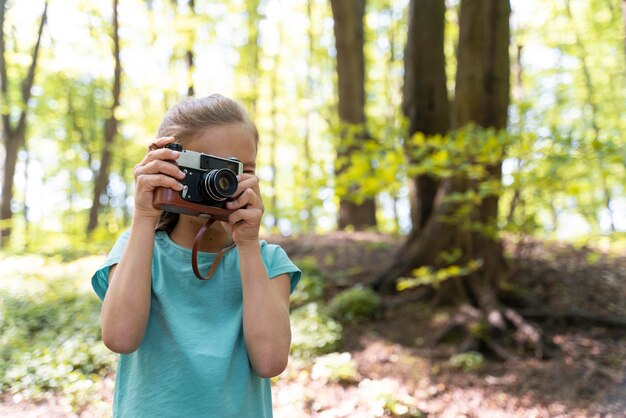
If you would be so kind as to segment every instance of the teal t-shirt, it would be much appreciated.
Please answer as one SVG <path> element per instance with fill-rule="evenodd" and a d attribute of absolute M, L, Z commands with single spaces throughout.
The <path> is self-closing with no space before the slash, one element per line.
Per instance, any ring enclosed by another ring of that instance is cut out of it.
<path fill-rule="evenodd" d="M 191 268 L 191 251 L 174 243 L 164 231 L 157 231 L 155 239 L 152 272 L 152 284 L 150 313 L 144 338 L 135 353 L 119 355 L 114 397 L 113 417 L 237 417 L 272 417 L 270 381 L 257 375 L 250 365 L 243 336 L 243 304 L 238 252 L 236 247 L 227 252 L 211 279 L 207 281 L 197 280 Z M 300 278 L 301 272 L 290 260 L 281 247 L 261 241 L 261 254 L 269 279 L 285 273 L 289 274 L 292 292 Z M 119 262 L 129 235 L 128 230 L 119 237 L 103 266 L 92 276 L 92 285 L 100 299 L 104 299 L 108 286 L 108 273 L 111 266 Z M 207 272 L 216 254 L 198 253 L 198 264 L 201 272 Z"/>

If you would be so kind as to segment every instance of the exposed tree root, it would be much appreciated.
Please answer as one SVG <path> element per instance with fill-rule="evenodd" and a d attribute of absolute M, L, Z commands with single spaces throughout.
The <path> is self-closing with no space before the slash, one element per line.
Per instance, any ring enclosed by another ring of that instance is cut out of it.
<path fill-rule="evenodd" d="M 432 337 L 435 343 L 440 343 L 452 333 L 460 331 L 463 333 L 459 347 L 459 351 L 463 352 L 472 349 L 485 349 L 494 354 L 499 358 L 506 361 L 518 360 L 522 355 L 530 350 L 537 359 L 544 359 L 552 354 L 548 348 L 541 329 L 536 325 L 528 321 L 512 308 L 506 308 L 486 314 L 471 305 L 463 304 L 458 309 L 451 317 L 447 323 L 437 334 Z"/>

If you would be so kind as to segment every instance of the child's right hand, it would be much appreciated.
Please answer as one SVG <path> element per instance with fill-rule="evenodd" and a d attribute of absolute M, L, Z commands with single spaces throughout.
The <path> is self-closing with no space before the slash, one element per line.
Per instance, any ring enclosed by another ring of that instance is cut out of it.
<path fill-rule="evenodd" d="M 185 176 L 176 164 L 170 162 L 179 158 L 180 153 L 163 147 L 167 144 L 175 142 L 175 137 L 161 137 L 152 143 L 148 149 L 148 152 L 142 161 L 134 167 L 135 189 L 135 206 L 134 210 L 135 216 L 140 216 L 157 221 L 161 213 L 161 209 L 155 209 L 152 205 L 154 190 L 159 187 L 166 187 L 178 191 L 182 190 L 182 184 L 176 179 L 183 179 Z"/>

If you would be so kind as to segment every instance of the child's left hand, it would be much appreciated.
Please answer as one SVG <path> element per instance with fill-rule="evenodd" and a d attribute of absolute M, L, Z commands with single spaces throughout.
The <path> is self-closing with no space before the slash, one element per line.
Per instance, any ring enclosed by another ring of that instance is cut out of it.
<path fill-rule="evenodd" d="M 264 209 L 260 193 L 258 177 L 252 174 L 245 173 L 238 176 L 239 184 L 235 196 L 239 195 L 235 200 L 228 202 L 226 208 L 234 211 L 229 217 L 228 222 L 221 222 L 223 228 L 231 234 L 234 242 L 239 246 L 249 244 L 258 244 L 260 225 Z"/>

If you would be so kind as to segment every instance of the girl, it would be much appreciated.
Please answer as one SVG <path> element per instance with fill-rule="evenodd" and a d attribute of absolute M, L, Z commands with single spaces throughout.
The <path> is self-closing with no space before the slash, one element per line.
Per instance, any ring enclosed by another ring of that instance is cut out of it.
<path fill-rule="evenodd" d="M 158 137 L 144 158 L 135 168 L 135 205 L 131 229 L 119 237 L 102 268 L 92 276 L 93 289 L 102 300 L 102 339 L 108 348 L 120 354 L 116 378 L 113 415 L 119 417 L 272 417 L 270 378 L 281 373 L 286 367 L 290 346 L 289 297 L 302 274 L 280 247 L 259 240 L 259 230 L 263 209 L 255 167 L 258 138 L 257 130 L 245 111 L 237 102 L 219 95 L 201 99 L 191 99 L 176 105 L 168 111 L 159 129 Z M 220 250 L 232 244 L 237 245 L 226 253 L 209 281 L 198 280 L 193 273 L 190 260 L 193 243 L 205 220 L 191 216 L 162 212 L 152 207 L 154 188 L 163 187 L 181 191 L 184 175 L 172 161 L 178 159 L 179 153 L 163 146 L 176 141 L 186 149 L 225 158 L 236 157 L 244 164 L 234 199 L 226 208 L 233 211 L 226 222 L 214 222 L 199 243 L 198 265 L 201 271 L 207 271 Z"/>

